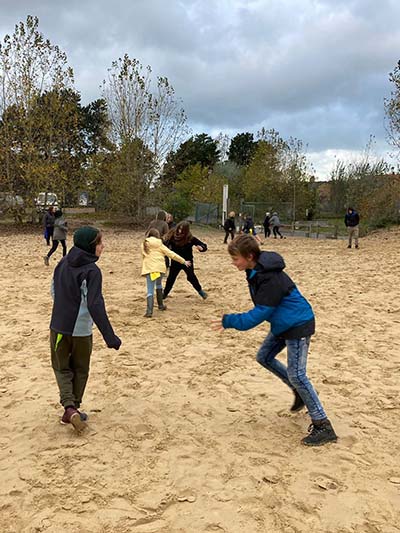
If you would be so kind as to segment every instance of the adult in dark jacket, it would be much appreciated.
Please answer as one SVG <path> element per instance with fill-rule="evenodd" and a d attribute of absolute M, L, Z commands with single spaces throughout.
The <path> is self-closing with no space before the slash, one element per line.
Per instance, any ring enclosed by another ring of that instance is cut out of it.
<path fill-rule="evenodd" d="M 348 234 L 349 238 L 348 243 L 348 248 L 352 248 L 352 242 L 353 236 L 355 241 L 355 248 L 359 249 L 359 242 L 358 244 L 359 234 L 359 219 L 360 221 L 359 215 L 356 210 L 349 206 L 345 215 L 344 221 L 345 225 L 348 229 Z"/>
<path fill-rule="evenodd" d="M 283 258 L 275 252 L 262 252 L 254 239 L 247 235 L 239 235 L 227 246 L 233 263 L 241 272 L 245 270 L 251 297 L 255 307 L 247 312 L 236 314 L 224 314 L 221 321 L 213 321 L 216 329 L 233 328 L 239 330 L 248 330 L 266 321 L 270 323 L 271 329 L 258 351 L 257 361 L 276 376 L 292 390 L 295 396 L 291 411 L 296 412 L 306 406 L 312 421 L 311 433 L 301 441 L 305 445 L 318 445 L 337 440 L 336 435 L 314 388 L 306 375 L 307 358 L 311 335 L 315 333 L 315 322 L 313 310 L 307 300 L 303 297 L 290 277 L 284 272 L 285 264 Z M 286 347 L 288 365 L 286 366 L 275 358 Z"/>
<path fill-rule="evenodd" d="M 173 286 L 177 277 L 182 270 L 186 273 L 187 279 L 198 293 L 203 299 L 207 299 L 207 294 L 203 289 L 194 271 L 193 248 L 194 246 L 201 252 L 207 252 L 207 245 L 191 234 L 190 229 L 190 225 L 186 220 L 178 223 L 176 227 L 168 233 L 165 239 L 165 244 L 173 251 L 187 261 L 191 262 L 191 266 L 182 265 L 176 261 L 172 260 L 167 280 L 165 286 L 163 296 L 164 300 L 167 297 Z"/>
<path fill-rule="evenodd" d="M 267 238 L 271 235 L 270 224 L 270 213 L 268 212 L 266 212 L 265 217 L 263 222 L 264 232 L 265 238 Z"/>
<path fill-rule="evenodd" d="M 61 210 L 57 210 L 54 215 L 55 217 L 53 236 L 53 244 L 47 255 L 44 256 L 44 261 L 45 265 L 49 266 L 49 260 L 51 256 L 56 250 L 58 248 L 58 244 L 61 243 L 63 251 L 63 257 L 67 254 L 66 239 L 68 230 L 68 226 L 66 221 Z"/>
<path fill-rule="evenodd" d="M 50 206 L 45 213 L 43 217 L 44 235 L 47 245 L 50 246 L 50 240 L 53 236 L 55 219 L 54 208 L 53 206 Z"/>
<path fill-rule="evenodd" d="M 235 212 L 231 211 L 233 212 L 230 212 L 227 219 L 226 219 L 224 223 L 225 237 L 223 242 L 226 244 L 228 240 L 229 235 L 231 236 L 231 240 L 233 240 L 235 233 L 236 229 L 235 220 Z"/>
<path fill-rule="evenodd" d="M 89 374 L 90 357 L 92 350 L 92 332 L 93 322 L 96 324 L 109 348 L 119 349 L 121 341 L 115 334 L 108 318 L 102 294 L 102 273 L 95 263 L 102 253 L 104 246 L 101 233 L 98 229 L 90 227 L 81 227 L 74 233 L 74 245 L 69 252 L 60 262 L 55 269 L 52 286 L 52 293 L 54 301 L 50 325 L 50 341 L 52 365 L 60 392 L 60 402 L 65 409 L 61 420 L 63 424 L 72 424 L 78 432 L 84 428 L 87 415 L 79 411 Z"/>

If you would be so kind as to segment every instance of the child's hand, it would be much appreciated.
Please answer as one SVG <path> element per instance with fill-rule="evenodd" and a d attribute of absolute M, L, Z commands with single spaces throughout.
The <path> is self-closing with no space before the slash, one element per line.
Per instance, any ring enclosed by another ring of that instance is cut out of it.
<path fill-rule="evenodd" d="M 205 250 L 204 249 L 201 245 L 196 245 L 196 248 L 199 249 L 197 250 L 201 252 Z"/>
<path fill-rule="evenodd" d="M 218 332 L 224 331 L 225 327 L 224 329 L 222 322 L 222 316 L 220 319 L 211 321 L 211 329 L 215 331 L 220 331 Z"/>
<path fill-rule="evenodd" d="M 185 265 L 186 267 L 190 267 L 192 263 L 189 261 L 185 261 Z"/>

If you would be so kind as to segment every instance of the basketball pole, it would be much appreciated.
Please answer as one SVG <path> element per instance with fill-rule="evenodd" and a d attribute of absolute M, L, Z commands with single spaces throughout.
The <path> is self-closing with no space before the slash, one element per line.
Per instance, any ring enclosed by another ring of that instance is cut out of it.
<path fill-rule="evenodd" d="M 222 226 L 224 226 L 225 221 L 227 217 L 228 203 L 229 188 L 228 184 L 224 184 L 223 187 L 223 193 L 222 212 Z"/>

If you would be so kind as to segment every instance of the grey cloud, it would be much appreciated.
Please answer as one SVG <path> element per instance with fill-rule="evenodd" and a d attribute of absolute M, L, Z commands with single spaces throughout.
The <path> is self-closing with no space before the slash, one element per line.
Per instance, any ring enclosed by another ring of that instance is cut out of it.
<path fill-rule="evenodd" d="M 31 13 L 39 15 L 41 31 L 67 52 L 70 63 L 75 72 L 76 85 L 85 102 L 100 96 L 99 86 L 112 62 L 125 53 L 140 60 L 145 65 L 150 64 L 157 75 L 167 75 L 183 102 L 193 129 L 237 131 L 254 130 L 261 124 L 303 139 L 313 151 L 332 148 L 361 149 L 371 132 L 384 140 L 383 119 L 383 98 L 391 92 L 388 74 L 399 60 L 400 38 L 400 4 L 387 0 L 377 4 L 369 0 L 310 0 L 299 3 L 292 0 L 222 0 L 216 2 L 205 2 L 201 0 L 137 0 L 95 1 L 60 3 L 53 0 L 35 2 L 33 13 L 32 2 L 2 0 L 0 7 L 0 33 L 12 33 L 14 24 Z"/>

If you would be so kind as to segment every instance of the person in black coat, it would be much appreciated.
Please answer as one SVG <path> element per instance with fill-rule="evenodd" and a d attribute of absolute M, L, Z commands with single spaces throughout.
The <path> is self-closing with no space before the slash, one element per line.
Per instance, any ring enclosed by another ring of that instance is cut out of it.
<path fill-rule="evenodd" d="M 235 235 L 236 228 L 235 223 L 235 212 L 231 211 L 233 212 L 230 212 L 228 217 L 225 221 L 224 226 L 225 233 L 224 244 L 226 244 L 228 240 L 229 235 L 231 236 L 231 240 L 233 240 Z"/>
<path fill-rule="evenodd" d="M 193 245 L 201 252 L 207 252 L 207 245 L 191 234 L 189 222 L 183 221 L 177 224 L 177 226 L 168 233 L 164 240 L 165 244 L 173 251 L 179 255 L 187 261 L 190 261 L 191 266 L 182 265 L 176 261 L 172 260 L 167 280 L 164 289 L 163 298 L 166 299 L 174 284 L 177 277 L 182 270 L 186 273 L 187 279 L 198 293 L 203 299 L 207 299 L 207 294 L 203 289 L 194 271 L 193 256 Z"/>
<path fill-rule="evenodd" d="M 264 229 L 265 238 L 267 238 L 271 235 L 270 224 L 270 213 L 268 212 L 266 212 L 265 218 L 263 223 Z"/>

